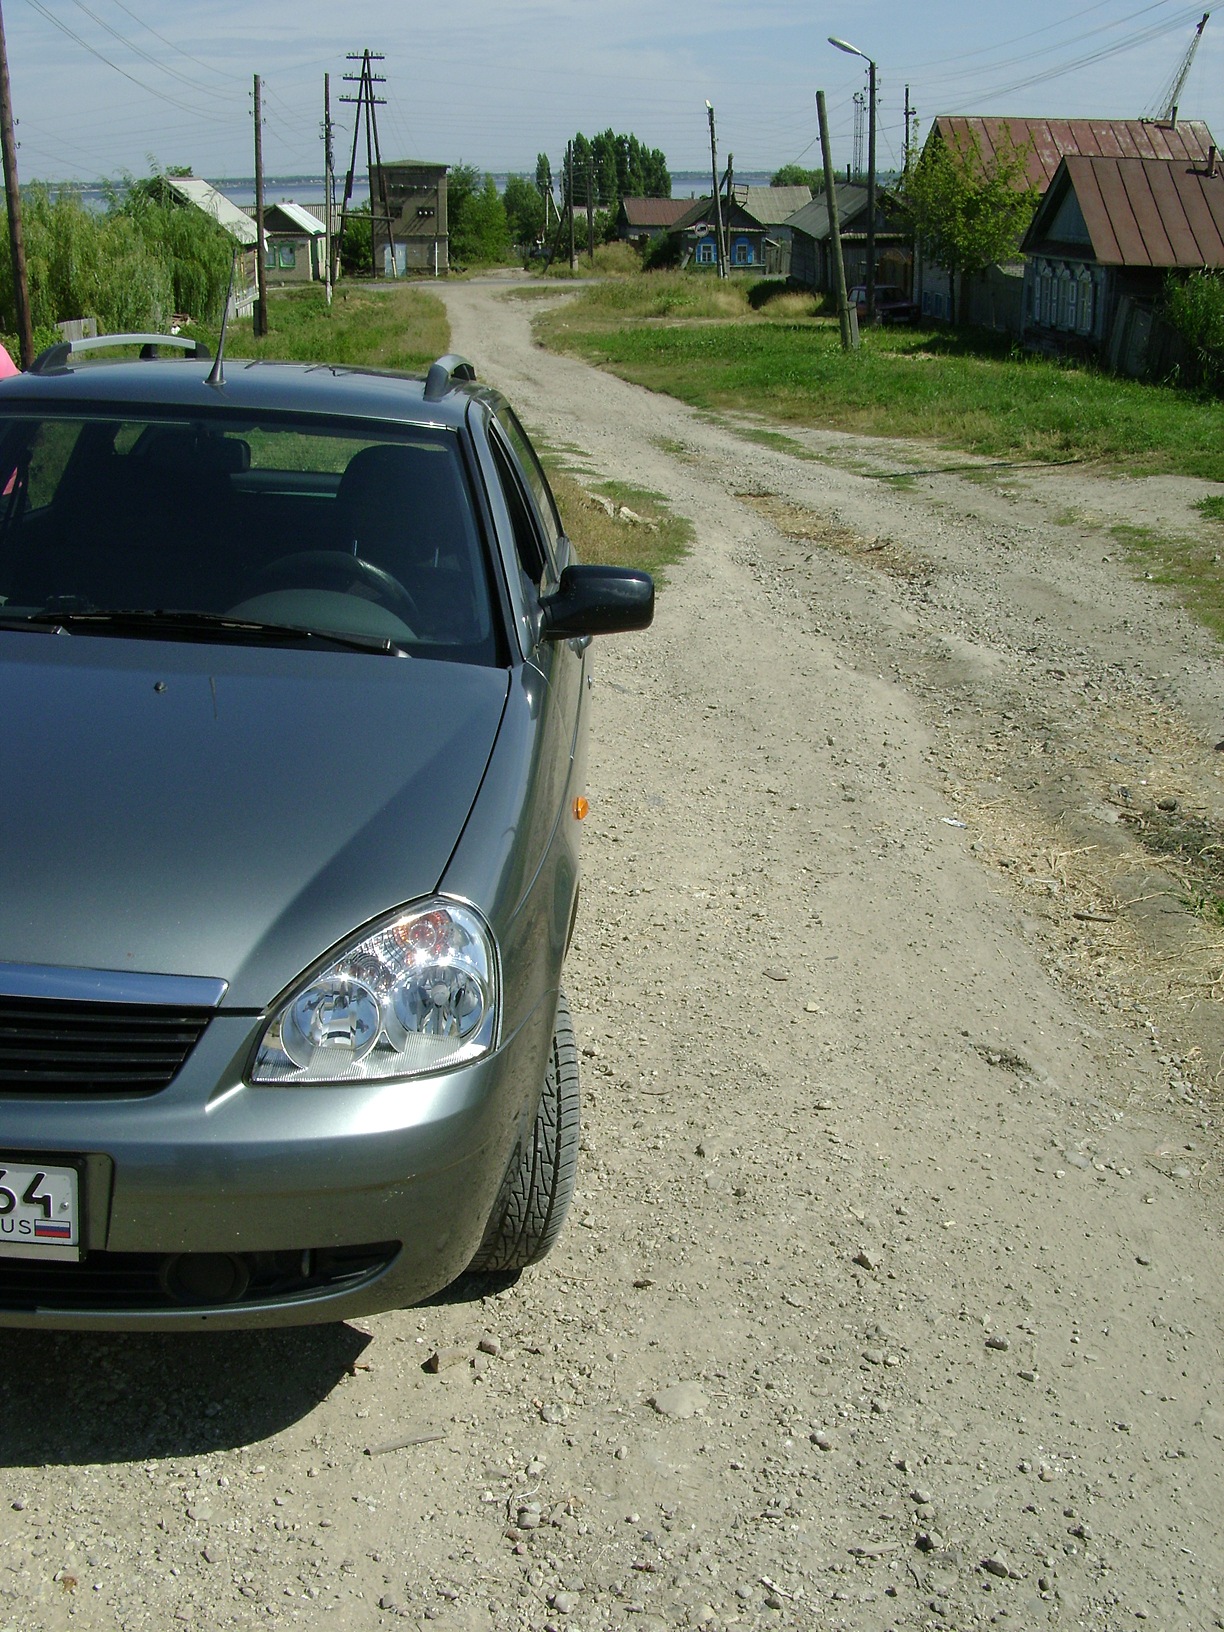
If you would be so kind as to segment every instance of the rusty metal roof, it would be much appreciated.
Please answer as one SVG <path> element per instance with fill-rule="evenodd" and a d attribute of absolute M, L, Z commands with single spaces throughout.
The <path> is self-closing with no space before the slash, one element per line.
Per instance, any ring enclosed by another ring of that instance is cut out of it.
<path fill-rule="evenodd" d="M 1135 119 L 1062 119 L 1006 117 L 939 116 L 931 130 L 951 147 L 964 148 L 975 140 L 983 159 L 988 162 L 1008 140 L 1016 147 L 1032 142 L 1032 149 L 1026 165 L 1026 182 L 1044 192 L 1050 183 L 1062 158 L 1074 156 L 1163 160 L 1189 162 L 1206 161 L 1213 139 L 1205 121 L 1179 120 L 1175 123 Z"/>
<path fill-rule="evenodd" d="M 1102 265 L 1160 268 L 1224 268 L 1224 169 L 1149 159 L 1068 156 L 1037 213 L 1022 246 L 1029 253 L 1057 242 L 1058 222 L 1067 218 L 1063 205 L 1072 191 L 1096 259 Z"/>
<path fill-rule="evenodd" d="M 623 196 L 621 202 L 629 227 L 671 227 L 688 208 L 691 200 L 640 196 Z"/>

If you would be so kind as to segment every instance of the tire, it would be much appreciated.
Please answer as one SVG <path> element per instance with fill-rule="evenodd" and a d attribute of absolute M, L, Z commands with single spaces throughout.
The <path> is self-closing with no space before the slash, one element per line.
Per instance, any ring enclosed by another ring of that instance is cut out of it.
<path fill-rule="evenodd" d="M 518 1271 L 541 1260 L 554 1244 L 562 1228 L 575 1187 L 580 1133 L 580 1088 L 576 1043 L 565 993 L 560 995 L 544 1084 L 534 1125 L 522 1136 L 514 1150 L 480 1246 L 469 1268 L 476 1272 Z"/>

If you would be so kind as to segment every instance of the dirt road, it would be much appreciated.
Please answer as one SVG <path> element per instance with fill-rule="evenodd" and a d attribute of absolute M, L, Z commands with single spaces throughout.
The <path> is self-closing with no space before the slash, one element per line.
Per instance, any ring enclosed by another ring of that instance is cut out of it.
<path fill-rule="evenodd" d="M 692 557 L 672 575 L 653 630 L 600 648 L 584 905 L 569 980 L 584 1059 L 586 1160 L 570 1225 L 553 1257 L 510 1289 L 331 1330 L 203 1340 L 1 1337 L 0 1629 L 221 1627 L 674 1628 L 1159 1627 L 1223 1627 L 1218 1124 L 1214 1083 L 1224 1045 L 1212 927 L 1184 905 L 1208 873 L 1222 813 L 1218 658 L 1203 635 L 1118 563 L 1108 523 L 1145 518 L 1177 531 L 1199 526 L 1189 485 L 990 467 L 916 447 L 814 433 L 763 442 L 532 346 L 529 305 L 479 283 L 447 288 L 455 345 L 593 475 L 656 488 L 697 525 Z M 1195 866 L 1164 856 L 1180 833 L 1200 839 Z"/>

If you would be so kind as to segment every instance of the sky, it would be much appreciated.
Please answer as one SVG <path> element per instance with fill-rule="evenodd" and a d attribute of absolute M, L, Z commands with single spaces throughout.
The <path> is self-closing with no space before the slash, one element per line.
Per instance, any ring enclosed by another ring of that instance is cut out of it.
<path fill-rule="evenodd" d="M 854 159 L 855 95 L 865 90 L 867 62 L 832 48 L 828 35 L 844 38 L 878 63 L 878 167 L 899 168 L 904 150 L 906 87 L 921 140 L 937 114 L 1133 117 L 1157 113 L 1202 15 L 1202 6 L 1170 0 L 974 0 L 633 0 L 468 0 L 448 6 L 361 0 L 7 0 L 3 10 L 21 179 L 96 181 L 181 164 L 212 178 L 253 174 L 252 76 L 263 80 L 263 163 L 267 176 L 322 173 L 323 75 L 330 73 L 337 168 L 343 175 L 352 147 L 355 108 L 338 100 L 358 87 L 342 77 L 360 70 L 349 53 L 381 52 L 378 121 L 382 155 L 534 175 L 537 153 L 547 153 L 557 173 L 569 137 L 613 128 L 664 152 L 673 173 L 711 166 L 706 101 L 714 103 L 720 168 L 733 153 L 736 172 L 773 171 L 786 162 L 820 165 L 815 92 L 826 92 L 834 161 L 841 170 Z M 1224 13 L 1209 21 L 1180 100 L 1180 116 L 1203 119 L 1224 134 Z"/>

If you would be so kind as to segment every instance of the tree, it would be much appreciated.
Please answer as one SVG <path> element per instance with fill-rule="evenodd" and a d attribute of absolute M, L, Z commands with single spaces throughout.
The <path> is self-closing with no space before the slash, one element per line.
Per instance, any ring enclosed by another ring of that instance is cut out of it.
<path fill-rule="evenodd" d="M 577 208 L 584 211 L 587 203 L 587 178 L 589 161 L 593 201 L 597 209 L 615 214 L 623 196 L 671 197 L 671 179 L 663 151 L 645 147 L 635 135 L 618 134 L 610 128 L 594 137 L 588 137 L 580 133 L 573 138 L 574 166 L 574 201 Z"/>
<path fill-rule="evenodd" d="M 492 175 L 484 175 L 474 166 L 460 163 L 453 168 L 448 177 L 447 190 L 450 254 L 452 261 L 460 265 L 491 265 L 509 259 L 510 244 L 506 211 Z"/>
<path fill-rule="evenodd" d="M 1025 176 L 1032 143 L 1016 145 L 1005 128 L 990 160 L 985 159 L 976 138 L 952 147 L 934 134 L 902 182 L 902 198 L 916 237 L 928 257 L 947 268 L 957 293 L 957 320 L 964 322 L 969 280 L 1015 252 L 1036 208 L 1040 192 Z"/>
<path fill-rule="evenodd" d="M 368 200 L 349 210 L 345 217 L 344 230 L 340 243 L 340 265 L 343 272 L 351 276 L 369 275 L 372 261 L 372 218 Z"/>
<path fill-rule="evenodd" d="M 787 163 L 771 176 L 770 187 L 799 186 L 806 186 L 814 192 L 824 189 L 824 171 L 805 169 L 796 163 Z"/>
<path fill-rule="evenodd" d="M 525 251 L 539 239 L 545 228 L 545 198 L 537 185 L 518 175 L 510 175 L 502 199 L 507 221 L 510 240 L 515 247 Z"/>
<path fill-rule="evenodd" d="M 219 319 L 228 285 L 235 242 L 209 214 L 177 198 L 166 186 L 162 176 L 191 176 L 189 167 L 173 167 L 142 180 L 125 179 L 122 189 L 110 189 L 110 218 L 133 222 L 154 259 L 169 272 L 173 287 L 173 311 L 203 322 Z"/>

